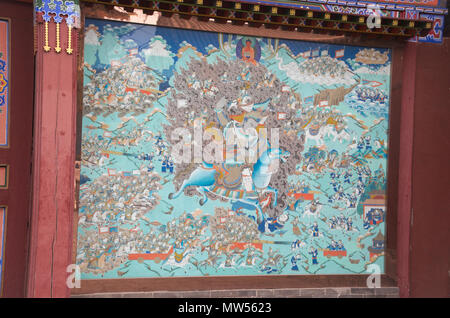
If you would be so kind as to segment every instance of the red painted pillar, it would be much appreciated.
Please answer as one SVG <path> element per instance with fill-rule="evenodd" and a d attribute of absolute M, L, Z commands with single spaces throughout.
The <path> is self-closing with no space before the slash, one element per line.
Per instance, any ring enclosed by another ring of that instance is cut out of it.
<path fill-rule="evenodd" d="M 0 107 L 0 112 L 8 117 L 8 122 L 7 126 L 0 125 L 3 132 L 7 131 L 8 140 L 8 147 L 0 147 L 0 163 L 9 165 L 7 174 L 8 178 L 7 187 L 0 189 L 0 205 L 6 206 L 6 224 L 4 242 L 0 236 L 0 244 L 3 244 L 3 266 L 0 290 L 0 297 L 11 298 L 21 298 L 25 296 L 28 248 L 28 225 L 30 214 L 31 186 L 31 178 L 30 169 L 32 153 L 34 76 L 33 71 L 34 65 L 33 42 L 33 5 L 29 3 L 0 0 L 0 13 L 3 29 L 0 35 L 0 41 L 3 45 L 9 43 L 9 51 L 4 45 L 2 50 L 2 60 L 6 60 L 8 65 L 6 74 L 8 82 L 5 93 L 9 94 L 7 102 Z M 5 20 L 8 26 L 7 31 L 8 36 L 5 37 Z"/>
<path fill-rule="evenodd" d="M 449 164 L 450 152 L 450 110 L 449 106 L 450 68 L 450 38 L 444 37 L 442 44 L 421 43 L 417 49 L 416 89 L 414 111 L 414 145 L 412 177 L 413 181 L 412 192 L 412 197 L 410 275 L 410 297 L 450 297 L 449 285 L 450 253 L 450 198 L 449 194 L 450 184 L 450 168 Z"/>
<path fill-rule="evenodd" d="M 401 106 L 400 131 L 399 175 L 398 176 L 398 197 L 397 260 L 397 275 L 400 297 L 408 297 L 410 294 L 410 236 L 412 205 L 412 184 L 413 150 L 414 118 L 415 82 L 417 43 L 408 42 L 405 47 L 403 65 L 402 98 Z"/>
<path fill-rule="evenodd" d="M 27 297 L 69 297 L 70 291 L 66 285 L 67 274 L 66 270 L 67 266 L 72 263 L 72 256 L 74 193 L 74 169 L 76 138 L 76 93 L 77 73 L 76 30 L 72 30 L 72 46 L 74 50 L 72 54 L 65 52 L 68 45 L 68 27 L 64 21 L 60 23 L 60 41 L 61 52 L 57 53 L 55 49 L 58 45 L 56 38 L 56 24 L 52 21 L 48 23 L 48 40 L 49 52 L 44 51 L 45 41 L 45 25 L 39 12 L 36 18 L 37 44 L 35 82 L 34 146 L 33 169 L 33 192 L 29 262 L 27 292 Z"/>

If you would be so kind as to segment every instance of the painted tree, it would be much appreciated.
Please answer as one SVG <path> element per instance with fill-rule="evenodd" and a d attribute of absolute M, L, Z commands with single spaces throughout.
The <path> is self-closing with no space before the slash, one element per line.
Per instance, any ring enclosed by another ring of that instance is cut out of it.
<path fill-rule="evenodd" d="M 99 62 L 102 64 L 108 65 L 114 60 L 119 60 L 127 55 L 127 51 L 121 43 L 119 37 L 117 36 L 112 28 L 105 28 L 102 39 L 101 40 L 101 44 L 98 50 Z"/>

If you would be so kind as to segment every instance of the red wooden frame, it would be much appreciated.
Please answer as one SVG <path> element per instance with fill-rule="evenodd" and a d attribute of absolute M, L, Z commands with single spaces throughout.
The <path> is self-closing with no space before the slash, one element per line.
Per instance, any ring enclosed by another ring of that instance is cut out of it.
<path fill-rule="evenodd" d="M 283 38 L 354 45 L 378 47 L 389 47 L 393 49 L 393 56 L 391 77 L 391 114 L 389 126 L 390 135 L 389 139 L 387 212 L 386 255 L 386 275 L 382 275 L 382 286 L 397 286 L 396 279 L 403 280 L 403 275 L 398 275 L 398 271 L 403 269 L 404 263 L 398 261 L 396 252 L 402 245 L 396 242 L 402 242 L 409 237 L 409 228 L 404 227 L 397 230 L 397 217 L 404 219 L 405 207 L 401 206 L 402 211 L 397 211 L 397 195 L 399 184 L 396 179 L 399 172 L 399 155 L 408 156 L 405 152 L 408 141 L 403 142 L 404 134 L 400 134 L 400 117 L 410 116 L 410 109 L 400 109 L 402 100 L 407 98 L 401 94 L 410 94 L 411 90 L 402 91 L 402 79 L 411 77 L 410 68 L 403 68 L 403 58 L 405 43 L 392 41 L 380 43 L 373 40 L 369 40 L 359 37 L 332 36 L 285 31 L 277 31 L 260 28 L 213 23 L 182 19 L 176 16 L 168 17 L 159 16 L 155 25 L 219 32 Z M 151 278 L 86 280 L 82 280 L 80 289 L 75 289 L 70 292 L 74 295 L 101 292 L 126 292 L 168 290 L 195 290 L 218 289 L 319 287 L 365 287 L 368 275 L 302 275 L 294 276 L 275 276 L 211 277 Z M 84 21 L 84 15 L 93 18 L 99 18 L 132 22 L 129 15 L 97 7 L 86 7 L 82 6 L 82 25 Z M 408 249 L 401 256 L 403 260 L 409 258 Z M 410 123 L 405 122 L 406 127 L 401 127 L 406 131 L 411 130 Z M 79 87 L 82 87 L 82 76 L 79 76 Z M 81 110 L 81 99 L 79 94 L 79 110 Z M 74 227 L 74 239 L 76 242 L 76 228 Z M 404 171 L 407 176 L 409 171 Z"/>
<path fill-rule="evenodd" d="M 409 296 L 410 246 L 410 222 L 411 212 L 412 178 L 413 146 L 414 120 L 415 73 L 416 67 L 416 61 L 417 43 L 407 43 L 405 50 L 404 59 L 403 86 L 402 95 L 400 129 L 400 149 L 399 162 L 401 162 L 398 173 L 398 204 L 397 208 L 398 214 L 397 226 L 398 230 L 397 255 L 397 262 L 398 284 L 400 291 L 400 296 L 405 297 Z"/>
<path fill-rule="evenodd" d="M 8 147 L 0 148 L 0 163 L 9 166 L 8 187 L 0 190 L 0 205 L 8 207 L 6 236 L 4 250 L 3 279 L 3 292 L 2 297 L 23 297 L 25 293 L 28 235 L 28 223 L 30 214 L 31 182 L 30 168 L 32 148 L 33 89 L 33 19 L 33 5 L 11 1 L 0 1 L 0 15 L 7 18 L 9 22 L 10 53 L 9 58 L 9 72 L 8 139 Z"/>
<path fill-rule="evenodd" d="M 43 50 L 44 31 L 41 14 L 37 14 L 37 40 L 35 105 L 33 171 L 33 189 L 32 218 L 28 283 L 27 292 L 27 297 L 67 297 L 71 294 L 66 284 L 67 274 L 66 269 L 71 262 L 72 244 L 72 230 L 74 199 L 74 176 L 76 129 L 76 117 L 77 63 L 76 54 L 56 53 L 53 49 L 47 53 Z M 61 42 L 64 46 L 68 41 L 67 24 L 61 23 L 60 30 Z M 49 40 L 54 41 L 56 34 L 56 27 L 55 23 L 49 23 Z M 72 31 L 72 37 L 76 39 L 76 31 Z"/>
<path fill-rule="evenodd" d="M 74 210 L 74 172 L 76 136 L 77 78 L 82 80 L 81 72 L 77 72 L 76 55 L 44 53 L 42 49 L 43 29 L 39 20 L 36 29 L 37 40 L 35 102 L 35 118 L 33 172 L 33 206 L 27 288 L 27 295 L 31 297 L 68 297 L 71 291 L 66 287 L 66 266 L 73 262 L 76 241 L 72 239 L 76 226 Z M 395 226 L 387 226 L 386 245 L 386 274 L 383 278 L 383 285 L 395 285 L 396 278 L 402 296 L 409 296 L 410 268 L 410 235 L 412 163 L 413 148 L 415 72 L 417 44 L 384 43 L 393 48 L 393 69 L 392 73 L 388 184 L 388 205 L 387 222 Z M 96 280 L 84 281 L 80 290 L 72 290 L 73 294 L 112 291 L 178 290 L 252 288 L 319 287 L 330 286 L 362 286 L 366 275 L 338 277 L 313 276 L 309 277 L 249 277 L 244 280 L 240 277 L 226 277 L 159 279 L 136 279 L 115 281 L 105 279 L 100 286 Z M 376 42 L 359 37 L 334 37 L 316 34 L 306 34 L 289 31 L 277 31 L 240 26 L 224 25 L 164 17 L 159 17 L 157 25 L 253 35 L 262 35 L 283 38 L 332 42 L 336 43 L 379 46 Z M 25 270 L 13 268 L 17 265 L 25 267 L 26 255 L 22 253 L 26 240 L 27 207 L 18 215 L 10 213 L 8 217 L 8 232 L 23 233 L 22 237 L 6 248 L 17 251 L 5 254 L 7 260 L 5 278 L 15 284 L 7 287 L 4 296 L 22 296 L 24 291 Z M 15 59 L 20 60 L 24 71 L 30 73 L 32 62 L 27 51 L 17 52 L 13 47 Z M 26 149 L 27 140 L 22 133 L 16 136 Z M 62 26 L 61 35 L 63 44 L 67 39 L 66 29 Z M 22 3 L 23 8 L 32 16 L 32 6 Z M 28 28 L 19 29 L 24 35 L 31 31 L 31 16 Z M 55 32 L 54 25 L 50 27 L 50 38 L 54 39 Z M 126 14 L 114 13 L 121 19 L 129 19 Z M 30 96 L 23 94 L 17 97 L 24 101 Z M 103 16 L 114 16 L 112 12 L 103 12 Z M 33 85 L 25 81 L 22 85 Z M 32 0 L 22 0 L 30 4 Z M 77 34 L 73 31 L 74 40 Z"/>

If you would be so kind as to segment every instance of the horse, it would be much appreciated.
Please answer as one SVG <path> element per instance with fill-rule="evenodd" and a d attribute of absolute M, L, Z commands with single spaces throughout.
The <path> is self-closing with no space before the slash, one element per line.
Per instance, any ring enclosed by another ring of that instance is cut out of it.
<path fill-rule="evenodd" d="M 336 126 L 331 125 L 327 125 L 324 130 L 324 137 L 327 137 L 331 135 L 333 137 L 333 142 L 340 141 L 338 142 L 342 143 L 345 141 L 349 141 L 351 137 L 346 128 L 345 128 L 338 130 L 337 131 Z"/>
<path fill-rule="evenodd" d="M 338 132 L 334 125 L 322 125 L 324 126 L 310 128 L 305 130 L 305 144 L 310 140 L 314 141 L 316 145 L 320 146 L 324 145 L 324 140 L 327 136 L 329 138 L 332 137 L 333 139 L 333 143 L 337 141 L 341 143 L 350 140 L 351 137 L 346 128 L 342 129 Z"/>
<path fill-rule="evenodd" d="M 270 187 L 269 185 L 274 169 L 277 160 L 285 161 L 290 154 L 289 152 L 276 148 L 269 148 L 261 155 L 253 166 L 253 171 L 251 176 L 252 182 L 252 190 L 244 189 L 242 183 L 237 189 L 228 189 L 216 183 L 218 175 L 222 173 L 227 173 L 222 163 L 222 168 L 216 165 L 210 164 L 203 162 L 203 164 L 194 170 L 189 177 L 184 181 L 179 190 L 175 193 L 170 193 L 168 197 L 170 200 L 178 198 L 183 192 L 186 187 L 190 186 L 194 186 L 201 191 L 203 196 L 198 202 L 202 207 L 208 200 L 206 193 L 210 193 L 229 200 L 233 203 L 242 203 L 243 206 L 250 206 L 256 209 L 257 217 L 257 222 L 260 223 L 259 219 L 259 215 L 263 215 L 261 203 L 259 199 L 261 194 L 268 192 L 272 195 L 270 200 L 266 200 L 264 207 L 268 205 L 276 206 L 277 202 L 277 190 Z"/>
<path fill-rule="evenodd" d="M 323 139 L 325 135 L 325 127 L 323 126 L 319 126 L 315 125 L 305 130 L 304 135 L 305 133 L 305 142 L 303 143 L 308 144 L 306 143 L 310 140 L 314 140 L 316 145 L 320 146 L 324 144 L 324 140 Z"/>

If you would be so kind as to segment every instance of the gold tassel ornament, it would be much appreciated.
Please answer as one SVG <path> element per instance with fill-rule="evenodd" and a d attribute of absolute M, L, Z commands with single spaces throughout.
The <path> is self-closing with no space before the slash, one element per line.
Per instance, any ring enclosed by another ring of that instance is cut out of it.
<path fill-rule="evenodd" d="M 67 54 L 71 54 L 73 53 L 72 44 L 72 26 L 69 25 L 68 28 L 68 48 L 66 50 Z"/>
<path fill-rule="evenodd" d="M 45 21 L 45 26 L 44 24 L 45 30 L 44 37 L 45 43 L 44 48 L 43 46 L 44 50 L 44 51 L 49 52 L 51 48 L 50 48 L 49 44 L 48 35 L 48 23 L 49 22 Z"/>
<path fill-rule="evenodd" d="M 59 53 L 61 52 L 60 41 L 60 23 L 56 23 L 56 45 L 55 50 L 58 54 Z"/>

